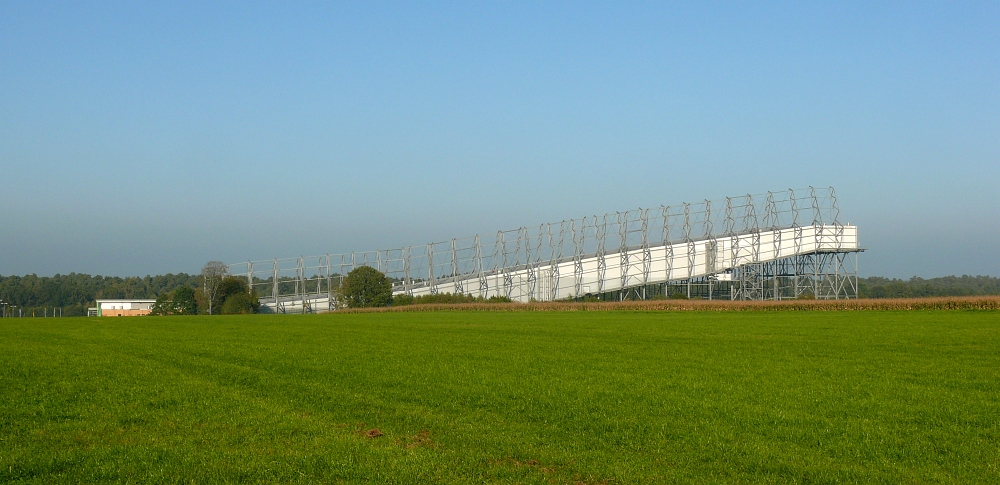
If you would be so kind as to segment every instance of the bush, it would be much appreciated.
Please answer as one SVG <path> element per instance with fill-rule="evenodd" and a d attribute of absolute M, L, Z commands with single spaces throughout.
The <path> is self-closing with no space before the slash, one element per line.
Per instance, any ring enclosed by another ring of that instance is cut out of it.
<path fill-rule="evenodd" d="M 373 268 L 366 266 L 361 266 L 353 270 L 344 278 L 338 291 L 339 300 L 349 308 L 357 308 L 380 307 L 388 306 L 392 301 L 391 282 L 384 274 Z"/>
<path fill-rule="evenodd" d="M 241 277 L 227 276 L 219 282 L 215 292 L 212 306 L 218 312 L 222 307 L 227 299 L 234 295 L 241 294 L 249 294 L 249 289 L 245 279 Z"/>
<path fill-rule="evenodd" d="M 229 295 L 221 307 L 223 314 L 251 314 L 259 312 L 260 305 L 259 300 L 255 292 L 248 293 L 243 292 Z"/>

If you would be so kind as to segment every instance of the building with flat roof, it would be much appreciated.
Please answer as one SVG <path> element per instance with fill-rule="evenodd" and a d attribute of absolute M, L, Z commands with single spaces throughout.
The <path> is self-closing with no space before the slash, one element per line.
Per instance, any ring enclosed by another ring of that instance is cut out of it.
<path fill-rule="evenodd" d="M 151 311 L 152 307 L 156 300 L 154 299 L 97 299 L 96 316 L 103 316 L 107 317 L 114 316 L 141 316 L 148 315 Z"/>

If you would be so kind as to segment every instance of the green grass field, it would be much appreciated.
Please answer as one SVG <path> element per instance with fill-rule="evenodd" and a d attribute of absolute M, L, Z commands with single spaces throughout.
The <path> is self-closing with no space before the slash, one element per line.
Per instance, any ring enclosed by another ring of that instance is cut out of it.
<path fill-rule="evenodd" d="M 29 483 L 78 482 L 181 483 L 254 482 L 461 483 L 1000 483 L 1000 313 L 992 311 L 830 312 L 449 312 L 266 316 L 0 320 L 0 482 Z"/>

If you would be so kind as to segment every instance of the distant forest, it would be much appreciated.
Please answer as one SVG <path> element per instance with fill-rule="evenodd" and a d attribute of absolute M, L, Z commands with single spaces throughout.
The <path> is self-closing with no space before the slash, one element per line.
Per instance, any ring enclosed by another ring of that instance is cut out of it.
<path fill-rule="evenodd" d="M 53 308 L 61 308 L 63 316 L 86 316 L 86 308 L 95 305 L 95 299 L 142 298 L 155 298 L 159 295 L 183 286 L 199 288 L 202 276 L 183 273 L 141 277 L 107 277 L 72 273 L 53 277 L 23 276 L 0 276 L 0 300 L 24 309 L 24 315 L 36 315 L 51 314 Z M 963 275 L 926 279 L 915 277 L 907 280 L 872 277 L 859 279 L 859 296 L 863 298 L 901 298 L 943 296 L 1000 295 L 1000 278 L 987 276 L 971 276 Z"/>
<path fill-rule="evenodd" d="M 45 313 L 51 314 L 53 308 L 61 308 L 63 316 L 85 316 L 87 308 L 94 306 L 96 299 L 155 298 L 160 294 L 185 286 L 198 288 L 202 279 L 201 275 L 190 275 L 183 273 L 141 277 L 109 277 L 72 273 L 67 275 L 56 275 L 52 277 L 39 277 L 35 275 L 17 276 L 0 276 L 0 300 L 24 309 L 24 314 L 41 316 Z"/>
<path fill-rule="evenodd" d="M 927 279 L 916 277 L 905 280 L 880 277 L 859 278 L 859 298 L 911 298 L 918 297 L 1000 295 L 1000 278 L 987 276 L 964 276 L 950 276 Z"/>

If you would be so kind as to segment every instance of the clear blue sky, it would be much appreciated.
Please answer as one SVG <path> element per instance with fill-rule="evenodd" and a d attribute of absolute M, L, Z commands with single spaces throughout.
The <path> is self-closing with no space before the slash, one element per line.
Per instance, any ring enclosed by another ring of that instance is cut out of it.
<path fill-rule="evenodd" d="M 210 259 L 233 261 L 395 247 L 612 211 L 813 185 L 837 187 L 844 221 L 859 225 L 863 245 L 862 274 L 901 277 L 1000 273 L 1000 2 L 984 2 L 592 3 L 442 3 L 273 4 L 181 2 L 0 2 L 0 274 L 84 272 L 114 276 L 198 271 Z"/>

